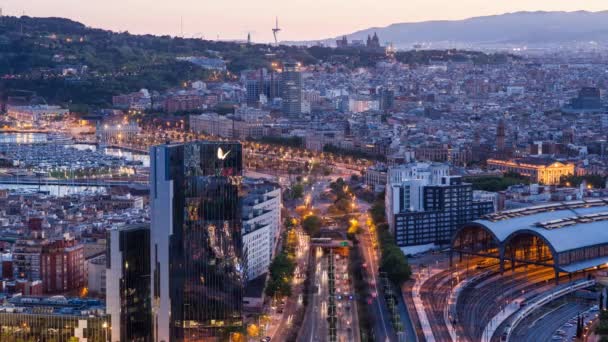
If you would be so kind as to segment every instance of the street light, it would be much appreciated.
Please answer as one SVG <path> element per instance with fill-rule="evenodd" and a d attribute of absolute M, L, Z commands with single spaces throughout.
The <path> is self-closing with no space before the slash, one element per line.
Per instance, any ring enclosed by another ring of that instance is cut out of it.
<path fill-rule="evenodd" d="M 104 333 L 104 341 L 108 342 L 107 341 L 107 330 L 108 326 L 107 322 L 103 322 L 102 326 Z"/>

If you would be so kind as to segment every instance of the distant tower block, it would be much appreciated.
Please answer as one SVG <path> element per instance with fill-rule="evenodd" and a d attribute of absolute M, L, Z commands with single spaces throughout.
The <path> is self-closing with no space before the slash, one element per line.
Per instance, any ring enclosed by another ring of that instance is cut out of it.
<path fill-rule="evenodd" d="M 498 151 L 503 151 L 505 148 L 505 124 L 503 119 L 500 119 L 498 123 L 496 134 L 496 147 Z"/>

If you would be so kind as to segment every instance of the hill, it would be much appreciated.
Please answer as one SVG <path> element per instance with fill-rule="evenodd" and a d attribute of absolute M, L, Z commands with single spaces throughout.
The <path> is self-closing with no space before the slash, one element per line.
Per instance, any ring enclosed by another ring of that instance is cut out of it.
<path fill-rule="evenodd" d="M 489 16 L 476 17 L 463 20 L 445 21 L 430 21 L 415 23 L 398 23 L 383 27 L 370 28 L 345 35 L 349 40 L 356 39 L 366 39 L 368 35 L 372 35 L 377 32 L 382 42 L 392 42 L 397 48 L 407 48 L 415 44 L 431 44 L 435 46 L 454 46 L 460 44 L 466 46 L 478 47 L 504 45 L 520 45 L 547 46 L 555 44 L 576 43 L 594 41 L 602 43 L 608 43 L 608 11 L 596 12 L 579 11 L 573 12 L 520 12 Z M 322 41 L 334 45 L 337 37 Z"/>
<path fill-rule="evenodd" d="M 352 49 L 335 49 L 324 47 L 270 46 L 270 45 L 188 39 L 166 36 L 140 35 L 96 29 L 68 19 L 58 18 L 36 18 L 24 17 L 0 17 L 0 100 L 5 100 L 13 92 L 23 90 L 36 93 L 51 103 L 76 105 L 80 108 L 110 106 L 112 95 L 136 91 L 144 87 L 152 91 L 162 91 L 190 80 L 221 81 L 235 81 L 242 70 L 269 67 L 273 61 L 296 60 L 306 65 L 324 61 L 340 63 L 351 68 L 371 66 L 386 58 L 384 50 Z M 477 52 L 445 51 L 399 52 L 396 59 L 410 64 L 427 63 L 431 60 L 445 60 L 472 61 L 476 63 L 494 63 L 504 61 L 504 56 L 487 55 Z M 197 65 L 176 59 L 184 56 L 210 57 L 222 59 L 227 64 L 226 72 L 207 70 Z"/>

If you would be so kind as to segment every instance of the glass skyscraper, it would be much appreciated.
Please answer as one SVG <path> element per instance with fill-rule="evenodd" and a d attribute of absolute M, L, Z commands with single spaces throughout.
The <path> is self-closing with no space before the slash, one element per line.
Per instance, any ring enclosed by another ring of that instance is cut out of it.
<path fill-rule="evenodd" d="M 283 71 L 281 75 L 281 88 L 282 106 L 283 114 L 288 117 L 296 117 L 301 114 L 302 98 L 302 76 L 300 72 L 298 64 L 293 62 L 284 62 Z"/>
<path fill-rule="evenodd" d="M 106 276 L 106 309 L 111 318 L 111 341 L 147 342 L 151 340 L 152 323 L 151 318 L 150 275 L 150 228 L 148 224 L 138 224 L 129 226 L 117 227 L 107 231 Z"/>
<path fill-rule="evenodd" d="M 184 144 L 160 145 L 151 148 L 151 270 L 153 330 L 154 340 L 159 342 L 186 341 L 214 341 L 242 326 L 242 312 L 244 277 L 241 231 L 242 225 L 241 206 L 239 198 L 242 180 L 242 147 L 240 143 L 199 141 Z"/>

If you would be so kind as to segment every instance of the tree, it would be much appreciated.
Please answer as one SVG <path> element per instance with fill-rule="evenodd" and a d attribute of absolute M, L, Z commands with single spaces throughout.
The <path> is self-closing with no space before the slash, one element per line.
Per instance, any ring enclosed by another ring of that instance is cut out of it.
<path fill-rule="evenodd" d="M 384 201 L 376 201 L 372 206 L 370 209 L 370 214 L 371 216 L 373 221 L 377 224 L 387 221 L 386 220 L 385 206 Z"/>
<path fill-rule="evenodd" d="M 302 224 L 302 226 L 306 233 L 311 237 L 318 237 L 320 232 L 320 230 L 322 223 L 321 219 L 318 216 L 314 215 L 310 215 L 303 219 Z"/>
<path fill-rule="evenodd" d="M 387 229 L 379 226 L 378 230 L 382 253 L 380 265 L 380 270 L 387 273 L 389 279 L 394 283 L 400 286 L 411 277 L 411 270 L 406 257 L 401 250 L 395 243 Z"/>
<path fill-rule="evenodd" d="M 304 188 L 302 184 L 300 183 L 296 183 L 296 184 L 292 186 L 291 191 L 292 189 L 292 198 L 295 199 L 301 198 L 303 196 Z"/>
<path fill-rule="evenodd" d="M 235 332 L 230 335 L 230 342 L 245 342 L 246 340 L 243 334 L 238 332 Z"/>
<path fill-rule="evenodd" d="M 297 220 L 294 218 L 289 216 L 284 219 L 284 225 L 287 230 L 288 230 L 295 227 L 297 223 Z"/>
<path fill-rule="evenodd" d="M 247 336 L 251 338 L 254 338 L 259 337 L 260 331 L 260 330 L 258 326 L 254 324 L 251 324 L 247 326 Z"/>
<path fill-rule="evenodd" d="M 349 222 L 349 226 L 347 232 L 347 233 L 349 237 L 353 237 L 357 234 L 359 233 L 359 221 L 353 218 Z"/>
<path fill-rule="evenodd" d="M 273 260 L 269 268 L 270 277 L 265 290 L 266 295 L 271 297 L 278 296 L 290 296 L 292 292 L 291 285 L 291 281 L 295 267 L 294 263 L 285 252 L 280 252 Z"/>

